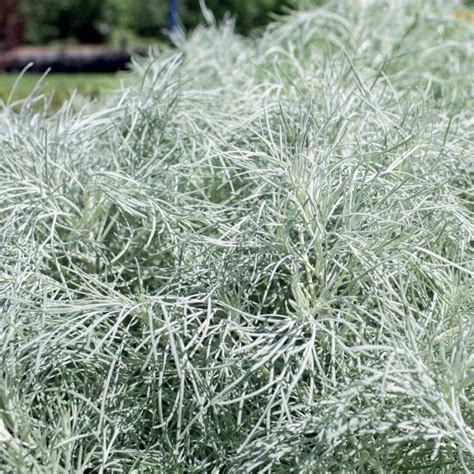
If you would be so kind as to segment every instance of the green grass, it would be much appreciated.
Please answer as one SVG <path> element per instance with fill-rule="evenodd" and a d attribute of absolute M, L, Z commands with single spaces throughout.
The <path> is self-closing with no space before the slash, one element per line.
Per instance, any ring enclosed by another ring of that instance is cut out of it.
<path fill-rule="evenodd" d="M 124 74 L 50 74 L 43 80 L 41 91 L 52 96 L 51 106 L 51 110 L 58 110 L 71 95 L 75 92 L 89 99 L 96 99 L 102 97 L 119 86 Z M 16 101 L 22 100 L 28 97 L 42 76 L 39 74 L 25 74 L 17 86 L 11 100 Z M 14 74 L 0 74 L 0 98 L 3 102 L 7 101 L 18 76 Z"/>
<path fill-rule="evenodd" d="M 95 472 L 298 473 L 351 472 L 472 472 L 474 468 L 473 250 L 474 102 L 473 98 L 474 36 L 472 25 L 453 19 L 454 2 L 424 1 L 334 0 L 322 9 L 300 10 L 272 25 L 259 38 L 241 38 L 230 25 L 200 27 L 175 49 L 135 63 L 130 85 L 81 108 L 69 103 L 51 115 L 33 97 L 0 111 L 0 471 L 46 473 Z"/>

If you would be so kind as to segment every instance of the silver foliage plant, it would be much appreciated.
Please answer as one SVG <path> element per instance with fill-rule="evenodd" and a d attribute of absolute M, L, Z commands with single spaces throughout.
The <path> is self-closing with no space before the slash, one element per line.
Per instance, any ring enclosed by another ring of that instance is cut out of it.
<path fill-rule="evenodd" d="M 332 1 L 318 10 L 307 6 L 278 20 L 258 36 L 247 40 L 235 34 L 230 23 L 199 28 L 175 47 L 134 63 L 134 85 L 112 95 L 107 101 L 78 108 L 73 100 L 52 116 L 37 109 L 48 102 L 38 91 L 22 103 L 5 104 L 0 116 L 0 464 L 1 472 L 383 472 L 387 471 L 466 472 L 473 471 L 473 196 L 473 27 L 452 18 L 453 2 Z"/>

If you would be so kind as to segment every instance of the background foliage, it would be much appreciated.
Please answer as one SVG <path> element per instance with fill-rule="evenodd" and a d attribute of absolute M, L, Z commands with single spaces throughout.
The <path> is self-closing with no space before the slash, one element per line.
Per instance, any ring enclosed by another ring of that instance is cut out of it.
<path fill-rule="evenodd" d="M 110 38 L 113 31 L 130 31 L 140 36 L 150 37 L 161 34 L 166 25 L 168 0 L 44 0 L 40 3 L 34 0 L 21 0 L 21 7 L 28 20 L 26 40 L 33 43 L 43 43 L 58 39 L 72 38 L 82 42 L 102 42 Z M 271 20 L 273 14 L 282 14 L 287 8 L 296 5 L 296 0 L 207 0 L 207 6 L 219 20 L 227 14 L 235 17 L 238 31 L 248 34 L 252 28 L 263 26 Z M 180 16 L 184 28 L 192 28 L 202 21 L 201 7 L 198 0 L 180 0 Z"/>

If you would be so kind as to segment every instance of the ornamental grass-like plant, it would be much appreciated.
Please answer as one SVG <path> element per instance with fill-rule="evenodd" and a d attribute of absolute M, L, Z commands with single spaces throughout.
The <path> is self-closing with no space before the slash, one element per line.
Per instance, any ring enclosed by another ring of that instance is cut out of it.
<path fill-rule="evenodd" d="M 320 9 L 304 8 L 278 20 L 256 38 L 236 36 L 230 23 L 200 27 L 174 48 L 135 62 L 133 84 L 100 102 L 80 106 L 74 99 L 51 117 L 40 89 L 22 103 L 6 103 L 0 115 L 0 464 L 1 472 L 69 473 L 74 472 L 299 472 L 470 472 L 474 469 L 473 384 L 473 174 L 474 166 L 473 26 L 453 19 L 454 1 L 332 1 Z"/>

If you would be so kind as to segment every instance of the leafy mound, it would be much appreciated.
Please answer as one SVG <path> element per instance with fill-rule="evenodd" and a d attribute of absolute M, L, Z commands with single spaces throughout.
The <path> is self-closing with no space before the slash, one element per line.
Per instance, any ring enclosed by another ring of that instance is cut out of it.
<path fill-rule="evenodd" d="M 452 19 L 450 2 L 388 2 L 358 0 L 296 12 L 276 22 L 259 38 L 245 39 L 234 34 L 231 24 L 198 29 L 176 49 L 135 65 L 136 85 L 117 94 L 99 109 L 92 105 L 74 113 L 71 103 L 51 118 L 30 111 L 42 97 L 25 101 L 19 114 L 6 107 L 0 115 L 0 302 L 0 467 L 5 472 L 300 472 L 427 470 L 469 471 L 474 468 L 472 322 L 472 267 L 474 130 L 472 85 L 473 27 Z"/>

